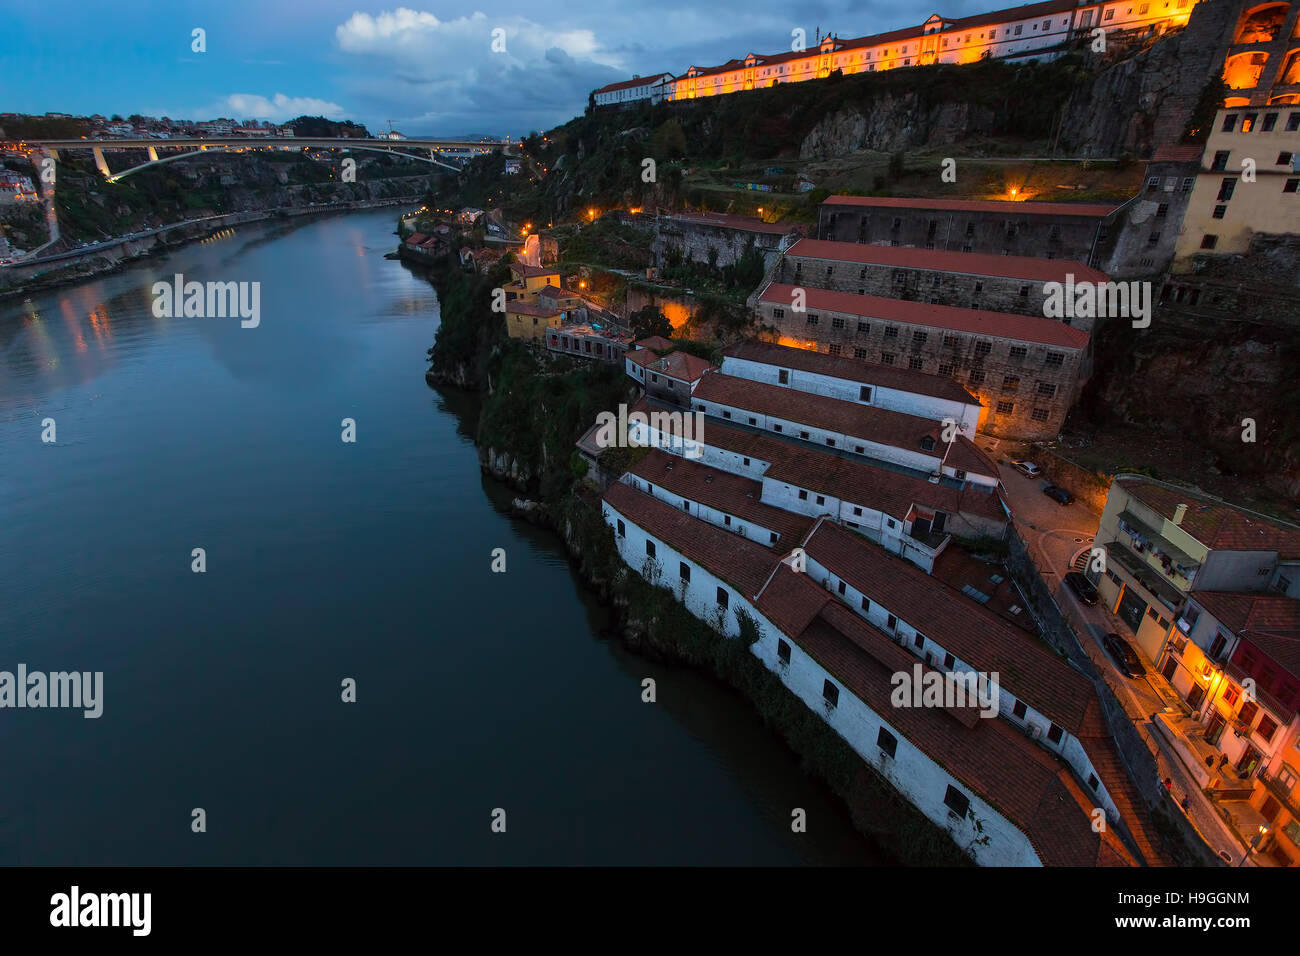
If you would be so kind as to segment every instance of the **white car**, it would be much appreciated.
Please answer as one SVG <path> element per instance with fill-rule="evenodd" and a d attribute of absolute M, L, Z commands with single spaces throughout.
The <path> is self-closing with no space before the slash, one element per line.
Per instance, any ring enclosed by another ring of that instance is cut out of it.
<path fill-rule="evenodd" d="M 1027 477 L 1032 478 L 1041 477 L 1042 471 L 1037 465 L 1030 461 L 1026 460 L 1012 460 L 1011 465 Z"/>

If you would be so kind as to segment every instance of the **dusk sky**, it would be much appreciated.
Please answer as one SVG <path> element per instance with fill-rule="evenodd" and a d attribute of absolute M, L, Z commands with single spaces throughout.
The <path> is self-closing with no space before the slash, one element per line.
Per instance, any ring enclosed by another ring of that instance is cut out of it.
<path fill-rule="evenodd" d="M 226 2 L 121 2 L 100 7 L 78 0 L 9 4 L 0 36 L 0 106 L 4 111 L 163 115 L 194 120 L 223 116 L 283 121 L 304 113 L 358 121 L 378 132 L 389 124 L 409 135 L 520 134 L 553 126 L 584 110 L 590 89 L 639 74 L 684 71 L 690 64 L 713 65 L 750 51 L 771 53 L 789 49 L 793 28 L 805 29 L 810 45 L 819 29 L 850 37 L 916 24 L 935 11 L 931 0 L 853 3 L 848 0 L 815 0 L 797 9 L 776 0 L 716 0 L 706 4 L 633 0 L 572 3 L 477 2 L 469 4 L 404 5 L 388 0 L 230 0 Z M 979 0 L 945 0 L 943 14 L 961 17 L 1003 5 Z M 191 31 L 198 26 L 206 31 L 206 53 L 191 52 Z M 495 28 L 505 29 L 506 53 L 490 52 Z"/>

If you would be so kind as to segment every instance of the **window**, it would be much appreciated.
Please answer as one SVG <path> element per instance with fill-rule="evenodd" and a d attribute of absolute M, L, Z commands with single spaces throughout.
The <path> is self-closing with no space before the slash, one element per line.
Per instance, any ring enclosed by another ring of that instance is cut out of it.
<path fill-rule="evenodd" d="M 801 439 L 805 440 L 809 440 L 809 431 L 800 431 L 799 435 Z"/>
<path fill-rule="evenodd" d="M 864 611 L 869 611 L 871 606 L 870 599 L 865 596 L 861 597 L 861 609 Z"/>
<path fill-rule="evenodd" d="M 1011 375 L 1005 375 L 1002 387 L 1002 392 L 1012 392 L 1018 390 L 1020 380 L 1019 376 Z"/>
<path fill-rule="evenodd" d="M 617 519 L 617 532 L 619 537 L 626 537 L 626 532 L 625 525 L 622 519 Z"/>
<path fill-rule="evenodd" d="M 724 515 L 724 525 L 729 527 L 732 523 L 732 519 L 730 515 Z"/>
<path fill-rule="evenodd" d="M 882 364 L 894 366 L 897 357 L 894 353 L 884 352 L 881 357 Z"/>
<path fill-rule="evenodd" d="M 1047 739 L 1053 743 L 1058 743 L 1061 741 L 1063 734 L 1063 729 L 1054 723 L 1052 723 L 1049 728 Z"/>
<path fill-rule="evenodd" d="M 785 314 L 784 309 L 778 308 L 773 308 L 773 318 L 784 318 Z"/>
<path fill-rule="evenodd" d="M 924 364 L 924 359 L 919 356 L 913 356 L 909 358 L 909 369 L 917 371 L 923 370 Z"/>
<path fill-rule="evenodd" d="M 1300 178 L 1293 178 L 1285 180 L 1283 188 L 1283 193 L 1295 194 L 1300 187 Z"/>
<path fill-rule="evenodd" d="M 946 653 L 944 657 L 943 666 L 947 669 L 951 669 L 955 663 L 954 655 L 950 653 Z"/>
<path fill-rule="evenodd" d="M 853 512 L 855 516 L 862 516 L 862 507 L 854 507 Z"/>
<path fill-rule="evenodd" d="M 1217 244 L 1217 235 L 1207 234 L 1202 237 L 1200 248 L 1205 249 L 1214 249 Z"/>
<path fill-rule="evenodd" d="M 1255 732 L 1265 742 L 1270 742 L 1277 729 L 1278 725 L 1271 717 L 1266 714 L 1261 718 Z"/>
<path fill-rule="evenodd" d="M 889 614 L 887 618 L 887 628 L 891 631 L 895 630 L 897 623 L 897 619 L 895 615 Z M 890 526 L 892 527 L 894 523 L 890 522 Z"/>
<path fill-rule="evenodd" d="M 1212 218 L 1217 219 L 1222 219 L 1226 216 L 1227 205 L 1219 204 L 1215 206 L 1212 214 Z"/>
<path fill-rule="evenodd" d="M 1291 132 L 1300 130 L 1300 112 L 1293 112 L 1288 115 L 1288 119 L 1286 125 L 1286 131 Z"/>
<path fill-rule="evenodd" d="M 837 356 L 841 354 L 842 348 L 840 344 L 836 343 L 828 344 L 828 354 Z"/>
<path fill-rule="evenodd" d="M 1044 408 L 1035 408 L 1031 413 L 1031 419 L 1038 422 L 1046 422 L 1049 417 L 1049 410 Z"/>
<path fill-rule="evenodd" d="M 1153 245 L 1157 244 L 1161 236 L 1161 232 L 1157 231 L 1149 234 L 1148 240 L 1148 244 Z"/>
<path fill-rule="evenodd" d="M 1112 9 L 1106 10 L 1103 19 L 1108 21 L 1113 19 L 1115 11 L 1112 7 Z"/>
<path fill-rule="evenodd" d="M 920 444 L 921 449 L 926 451 L 933 450 L 936 443 L 934 437 L 926 435 L 922 438 Z"/>
<path fill-rule="evenodd" d="M 918 632 L 914 636 L 914 646 L 919 649 L 924 649 L 925 637 Z"/>
<path fill-rule="evenodd" d="M 952 377 L 954 375 L 955 367 L 953 363 L 940 363 L 936 372 L 940 375 Z"/>
<path fill-rule="evenodd" d="M 785 385 L 789 385 L 789 371 L 782 369 L 778 373 L 779 384 Z"/>
<path fill-rule="evenodd" d="M 983 384 L 984 378 L 984 372 L 979 369 L 970 370 L 969 377 L 969 383 L 975 385 Z"/>
<path fill-rule="evenodd" d="M 1005 401 L 999 401 L 996 406 L 996 410 L 998 414 L 1010 414 L 1013 412 L 1014 406 L 1013 402 Z"/>
<path fill-rule="evenodd" d="M 843 317 L 837 317 L 832 317 L 832 328 L 837 329 L 843 329 L 845 325 L 845 321 Z"/>
<path fill-rule="evenodd" d="M 1262 125 L 1262 130 L 1266 132 L 1273 131 L 1279 114 L 1275 112 L 1265 114 Z"/>
<path fill-rule="evenodd" d="M 842 579 L 837 586 L 837 590 L 840 595 L 844 595 L 846 592 L 846 584 Z"/>
<path fill-rule="evenodd" d="M 816 504 L 821 505 L 825 505 L 825 500 L 824 496 L 818 495 L 816 498 Z"/>
<path fill-rule="evenodd" d="M 943 345 L 949 347 L 958 347 L 960 342 L 958 336 L 954 335 L 949 335 L 945 334 L 943 338 Z"/>
<path fill-rule="evenodd" d="M 656 547 L 654 541 L 647 540 L 645 550 L 648 557 L 654 558 L 656 555 Z"/>
<path fill-rule="evenodd" d="M 868 322 L 860 321 L 857 324 L 857 332 L 860 334 L 867 334 L 870 330 L 870 326 Z"/>
<path fill-rule="evenodd" d="M 679 574 L 682 581 L 686 582 L 690 582 L 690 566 L 685 562 L 679 562 Z"/>
<path fill-rule="evenodd" d="M 897 738 L 882 726 L 879 730 L 877 738 L 877 744 L 881 751 L 891 757 L 896 756 Z"/>
<path fill-rule="evenodd" d="M 816 326 L 819 322 L 819 316 L 815 313 L 807 313 L 806 324 L 810 326 Z"/>
<path fill-rule="evenodd" d="M 1235 185 L 1236 181 L 1235 177 L 1225 177 L 1221 182 L 1220 189 L 1217 196 L 1217 201 L 1224 202 L 1231 200 L 1235 189 Z"/>
<path fill-rule="evenodd" d="M 839 692 L 839 688 L 828 679 L 825 679 L 823 689 L 823 697 L 826 704 L 830 707 L 834 707 L 838 705 Z"/>
<path fill-rule="evenodd" d="M 1025 718 L 1027 711 L 1027 707 L 1023 701 L 1017 700 L 1012 711 L 1015 717 L 1023 720 Z"/>
<path fill-rule="evenodd" d="M 1228 113 L 1230 114 L 1225 115 L 1221 130 L 1224 132 L 1234 132 L 1237 118 L 1237 114 Z"/>
<path fill-rule="evenodd" d="M 1049 397 L 1054 397 L 1057 389 L 1057 385 L 1048 382 L 1038 381 L 1036 390 L 1038 395 Z"/>
<path fill-rule="evenodd" d="M 860 386 L 859 395 L 859 401 L 869 402 L 871 399 L 872 390 L 870 386 Z"/>
<path fill-rule="evenodd" d="M 1020 297 L 1028 297 L 1030 290 L 1030 286 L 1026 285 L 1021 285 L 1019 292 Z"/>
<path fill-rule="evenodd" d="M 726 609 L 729 605 L 729 594 L 723 587 L 718 587 L 716 595 L 717 603 L 721 608 Z"/>
<path fill-rule="evenodd" d="M 1022 34 L 1023 26 L 1018 24 L 1014 29 L 1014 35 L 1019 36 Z"/>
<path fill-rule="evenodd" d="M 722 415 L 723 419 L 731 419 L 733 414 L 728 410 L 723 410 Z"/>
<path fill-rule="evenodd" d="M 991 353 L 992 347 L 992 343 L 989 341 L 978 341 L 975 346 L 975 354 L 978 356 L 987 356 Z"/>
<path fill-rule="evenodd" d="M 1245 133 L 1253 131 L 1257 118 L 1258 114 L 1254 113 L 1248 113 L 1243 115 L 1241 132 Z"/>
<path fill-rule="evenodd" d="M 1289 152 L 1280 152 L 1276 161 L 1276 165 L 1290 166 L 1292 163 L 1293 154 Z"/>
<path fill-rule="evenodd" d="M 968 811 L 970 802 L 969 797 L 951 785 L 948 785 L 945 794 L 944 803 L 954 815 L 964 819 Z"/>
<path fill-rule="evenodd" d="M 1169 203 L 1162 203 L 1158 205 L 1156 216 L 1158 218 L 1163 218 L 1167 217 L 1169 207 Z"/>
<path fill-rule="evenodd" d="M 974 222 L 969 222 L 966 227 L 965 234 L 966 237 L 973 237 L 975 233 L 975 226 Z"/>
<path fill-rule="evenodd" d="M 912 338 L 913 344 L 918 345 L 924 344 L 928 338 L 928 333 L 923 331 L 914 331 Z"/>
<path fill-rule="evenodd" d="M 1226 170 L 1230 155 L 1230 150 L 1218 150 L 1215 154 L 1209 171 L 1221 172 Z"/>
<path fill-rule="evenodd" d="M 808 491 L 801 489 L 798 492 L 798 500 L 808 500 Z"/>
<path fill-rule="evenodd" d="M 867 350 L 863 348 L 854 348 L 854 359 L 864 360 L 867 359 Z"/>
<path fill-rule="evenodd" d="M 897 326 L 886 326 L 884 333 L 884 338 L 897 339 L 899 330 Z"/>
<path fill-rule="evenodd" d="M 1193 189 L 1195 180 L 1194 177 L 1185 177 L 1182 181 L 1180 189 L 1181 193 L 1188 193 Z"/>
<path fill-rule="evenodd" d="M 783 639 L 778 639 L 778 658 L 782 664 L 788 665 L 791 658 L 791 645 Z"/>
<path fill-rule="evenodd" d="M 1012 346 L 1009 351 L 1009 358 L 1013 361 L 1023 361 L 1027 356 L 1027 347 L 1019 346 Z"/>

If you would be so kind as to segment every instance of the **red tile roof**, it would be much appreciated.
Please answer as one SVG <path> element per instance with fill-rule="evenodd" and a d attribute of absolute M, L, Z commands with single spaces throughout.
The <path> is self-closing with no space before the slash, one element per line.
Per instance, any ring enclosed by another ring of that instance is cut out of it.
<path fill-rule="evenodd" d="M 1090 825 L 1093 802 L 1073 780 L 1068 767 L 1001 719 L 981 719 L 973 708 L 905 708 L 893 706 L 894 675 L 901 671 L 912 673 L 918 661 L 801 574 L 777 562 L 770 551 L 689 516 L 622 483 L 613 484 L 603 499 L 623 517 L 733 586 L 839 682 L 925 754 L 1023 831 L 1044 865 L 1133 865 L 1135 860 L 1109 828 L 1098 836 Z"/>
<path fill-rule="evenodd" d="M 1189 163 L 1199 163 L 1203 152 L 1203 147 L 1199 146 L 1160 146 L 1154 152 L 1151 162 L 1160 163 L 1168 162 Z"/>
<path fill-rule="evenodd" d="M 508 314 L 518 314 L 548 318 L 560 315 L 560 310 L 550 306 L 515 300 L 507 303 L 506 310 Z"/>
<path fill-rule="evenodd" d="M 942 436 L 944 425 L 940 422 L 900 412 L 860 404 L 714 372 L 701 379 L 693 394 L 694 400 L 714 403 L 778 418 L 942 459 L 946 451 Z M 974 452 L 957 452 L 957 447 L 948 451 L 948 460 L 953 466 L 997 478 L 998 469 L 966 436 L 958 434 L 953 444 L 961 447 L 970 446 Z M 921 444 L 927 438 L 933 442 L 928 451 Z M 959 460 L 953 461 L 954 451 Z"/>
<path fill-rule="evenodd" d="M 697 502 L 746 522 L 774 531 L 780 536 L 776 545 L 786 553 L 806 536 L 813 523 L 812 518 L 766 504 L 761 501 L 762 483 L 653 448 L 643 459 L 629 467 L 629 473 L 678 496 Z"/>
<path fill-rule="evenodd" d="M 553 267 L 540 267 L 518 262 L 514 262 L 509 265 L 512 272 L 522 277 L 527 278 L 539 277 L 555 275 L 560 275 L 560 269 Z"/>
<path fill-rule="evenodd" d="M 735 230 L 773 235 L 785 235 L 793 231 L 801 231 L 805 227 L 792 223 L 768 223 L 758 218 L 724 213 L 702 212 L 683 212 L 665 216 L 664 219 L 676 221 L 692 225 L 702 225 Z"/>
<path fill-rule="evenodd" d="M 759 591 L 778 559 L 770 549 L 697 519 L 622 482 L 615 482 L 604 492 L 603 500 L 622 515 L 652 536 L 703 566 L 735 588 L 748 599 Z M 665 569 L 665 574 L 675 576 L 676 568 Z"/>
<path fill-rule="evenodd" d="M 1059 656 L 965 596 L 861 536 L 822 519 L 803 546 L 808 556 L 977 670 L 999 674 L 999 684 L 1074 735 L 1092 724 L 1088 711 L 1096 696 L 1091 681 Z"/>
<path fill-rule="evenodd" d="M 809 311 L 831 311 L 853 316 L 891 321 L 934 329 L 954 331 L 1076 350 L 1085 349 L 1089 339 L 1088 333 L 1053 319 L 954 307 L 798 286 L 805 292 L 805 305 Z M 759 302 L 790 307 L 796 286 L 771 283 L 762 292 Z"/>
<path fill-rule="evenodd" d="M 1104 218 L 1115 212 L 1120 206 L 1099 204 L 985 200 L 963 200 L 947 199 L 832 195 L 822 202 L 822 206 L 853 206 L 926 210 L 939 210 L 969 213 L 994 213 L 1014 218 L 1030 216 Z"/>
<path fill-rule="evenodd" d="M 842 356 L 835 356 L 817 351 L 756 340 L 745 340 L 729 347 L 723 351 L 724 359 L 728 357 L 804 371 L 860 383 L 969 404 L 978 407 L 982 403 L 952 378 L 893 366 L 884 366 Z"/>
<path fill-rule="evenodd" d="M 857 698 L 956 779 L 957 783 L 973 791 L 1023 832 L 1045 866 L 1135 865 L 1136 861 L 1113 833 L 1094 834 L 1090 822 L 1094 803 L 1074 781 L 1069 768 L 1001 719 L 982 719 L 975 708 L 894 707 L 894 674 L 911 673 L 919 661 L 834 599 L 825 602 L 813 592 L 822 590 L 784 565 L 778 568 L 758 603 L 759 610 Z"/>
<path fill-rule="evenodd" d="M 1109 282 L 1109 276 L 1079 261 L 985 254 L 875 245 L 862 243 L 809 239 L 799 239 L 785 254 L 787 258 L 803 258 L 877 265 L 888 267 L 929 270 L 955 274 L 1023 279 L 1039 282 L 1064 282 L 1067 274 L 1073 274 L 1074 281 Z"/>
<path fill-rule="evenodd" d="M 675 343 L 661 336 L 651 336 L 646 338 L 639 340 L 634 343 L 636 347 L 650 350 L 662 353 L 670 352 L 676 349 Z"/>
<path fill-rule="evenodd" d="M 645 77 L 639 77 L 628 80 L 610 84 L 595 90 L 593 94 L 607 93 L 629 88 L 652 85 L 664 78 L 670 78 L 671 74 L 664 73 Z"/>
<path fill-rule="evenodd" d="M 1275 551 L 1284 559 L 1300 559 L 1300 527 L 1250 512 L 1185 489 L 1171 487 L 1142 478 L 1119 478 L 1115 481 L 1128 493 L 1165 518 L 1172 520 L 1179 503 L 1189 506 L 1180 527 L 1208 548 L 1218 550 L 1252 550 Z"/>
<path fill-rule="evenodd" d="M 703 436 L 693 436 L 707 445 L 770 464 L 764 476 L 838 498 L 906 520 L 914 505 L 930 511 L 939 510 L 952 514 L 964 514 L 1004 522 L 1006 515 L 996 495 L 973 488 L 959 489 L 862 462 L 840 457 L 765 435 L 735 428 L 715 419 L 707 422 Z M 642 398 L 630 410 L 648 414 L 661 409 Z"/>
<path fill-rule="evenodd" d="M 708 371 L 715 367 L 706 360 L 686 352 L 675 351 L 661 357 L 650 349 L 639 349 L 626 355 L 632 362 L 647 369 L 680 381 L 690 383 L 698 381 Z"/>

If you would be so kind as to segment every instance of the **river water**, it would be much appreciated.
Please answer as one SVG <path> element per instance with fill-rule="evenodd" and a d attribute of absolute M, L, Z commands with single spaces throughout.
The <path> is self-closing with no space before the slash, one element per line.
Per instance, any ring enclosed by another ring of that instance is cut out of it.
<path fill-rule="evenodd" d="M 577 582 L 556 537 L 503 514 L 506 491 L 480 476 L 467 422 L 469 398 L 432 392 L 422 379 L 439 312 L 429 282 L 382 254 L 395 246 L 393 210 L 283 225 L 250 226 L 99 280 L 0 306 L 0 670 L 102 672 L 101 717 L 87 719 L 79 709 L 0 708 L 0 862 L 55 865 L 294 864 L 832 864 L 884 862 L 739 697 L 691 671 L 649 664 L 609 637 L 610 617 Z M 238 318 L 155 318 L 150 287 L 179 273 L 188 281 L 260 282 L 260 324 L 242 329 Z M 657 680 L 657 703 L 641 702 L 642 678 Z M 492 549 L 505 548 L 507 573 L 491 573 Z M 807 811 L 807 833 L 791 832 L 792 809 Z M 342 441 L 344 418 L 355 420 L 355 442 Z M 494 810 L 504 810 L 505 833 L 493 832 Z M 342 700 L 346 680 L 355 681 L 355 703 Z M 199 547 L 207 570 L 191 570 Z"/>

